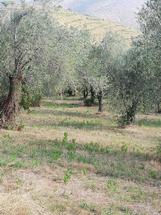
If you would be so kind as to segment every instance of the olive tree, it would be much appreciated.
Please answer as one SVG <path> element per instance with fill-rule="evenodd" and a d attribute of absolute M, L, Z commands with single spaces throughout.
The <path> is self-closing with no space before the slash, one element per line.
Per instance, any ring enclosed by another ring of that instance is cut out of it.
<path fill-rule="evenodd" d="M 115 75 L 110 81 L 111 85 L 110 91 L 111 95 L 111 102 L 113 107 L 118 110 L 121 115 L 121 117 L 119 121 L 122 125 L 127 125 L 133 123 L 136 115 L 139 110 L 144 102 L 147 94 L 148 93 L 147 82 L 147 73 L 144 69 L 145 64 L 146 60 L 146 56 L 144 56 L 144 43 L 143 45 L 140 39 L 136 41 L 135 41 L 133 45 L 129 51 L 120 59 L 116 68 Z"/>
<path fill-rule="evenodd" d="M 161 1 L 157 0 L 148 0 L 140 11 L 138 15 L 138 17 L 140 25 L 140 29 L 142 33 L 145 46 L 145 49 L 148 61 L 146 63 L 145 67 L 149 74 L 148 73 L 149 79 L 149 98 L 148 103 L 153 104 L 155 104 L 157 111 L 157 112 L 161 112 L 161 106 L 160 108 L 161 102 Z"/>
<path fill-rule="evenodd" d="M 101 45 L 97 45 L 93 46 L 89 54 L 88 59 L 88 67 L 87 67 L 89 75 L 89 80 L 91 96 L 91 102 L 93 102 L 94 98 L 94 96 L 97 96 L 98 102 L 98 110 L 99 112 L 103 112 L 103 100 L 106 92 L 108 81 L 106 74 L 103 60 L 102 55 L 102 49 Z"/>
<path fill-rule="evenodd" d="M 77 70 L 78 66 L 86 57 L 89 50 L 89 48 L 91 44 L 90 33 L 85 30 L 81 30 L 73 28 L 69 28 L 71 29 L 68 29 L 69 33 L 68 39 L 66 43 L 66 51 L 64 54 L 64 73 L 61 79 L 62 79 L 61 83 L 62 87 L 63 92 L 64 91 L 68 90 L 71 91 L 71 94 L 75 94 L 75 92 L 79 90 L 79 81 Z"/>
<path fill-rule="evenodd" d="M 86 56 L 80 64 L 78 68 L 77 67 L 79 81 L 80 79 L 81 90 L 83 94 L 84 102 L 87 105 L 91 105 L 95 104 L 95 99 L 98 98 L 99 108 L 99 112 L 103 112 L 103 98 L 105 93 L 106 85 L 107 81 L 103 65 L 101 52 L 102 50 L 100 44 L 91 44 L 86 54 Z M 89 100 L 88 96 L 90 96 Z"/>
<path fill-rule="evenodd" d="M 102 54 L 104 66 L 108 80 L 108 87 L 107 89 L 108 101 L 112 108 L 112 109 L 117 111 L 121 116 L 121 124 L 129 124 L 133 122 L 135 118 L 136 113 L 141 102 L 144 93 L 145 85 L 144 87 L 145 81 L 144 65 L 143 46 L 139 39 L 134 42 L 130 49 L 126 43 L 120 35 L 115 34 L 111 33 L 106 36 L 102 44 Z"/>
<path fill-rule="evenodd" d="M 153 105 L 157 106 L 158 111 L 160 112 L 161 92 L 161 57 L 160 59 L 161 53 L 161 2 L 158 0 L 149 0 L 145 4 L 141 10 L 138 15 L 142 35 L 134 41 L 129 51 L 122 56 L 116 64 L 115 71 L 115 76 L 110 75 L 110 87 L 111 99 L 112 107 L 116 107 L 119 111 L 121 115 L 121 124 L 130 124 L 134 122 L 137 112 L 142 109 L 146 110 L 150 110 L 153 106 Z"/>
<path fill-rule="evenodd" d="M 3 15 L 1 16 L 0 25 L 0 60 L 1 58 L 0 67 L 0 77 L 4 78 L 9 80 L 8 83 L 9 88 L 7 97 L 1 106 L 0 117 L 0 128 L 5 127 L 9 125 L 15 126 L 15 118 L 20 108 L 21 95 L 22 85 L 23 81 L 28 78 L 32 84 L 32 80 L 42 80 L 41 77 L 44 77 L 43 72 L 47 70 L 52 67 L 53 69 L 54 55 L 54 50 L 58 42 L 61 38 L 62 33 L 56 34 L 58 28 L 55 25 L 53 20 L 50 15 L 50 11 L 44 10 L 44 5 L 39 4 L 33 5 L 28 4 L 24 4 L 24 2 L 18 4 L 13 2 L 2 7 L 1 11 Z"/>

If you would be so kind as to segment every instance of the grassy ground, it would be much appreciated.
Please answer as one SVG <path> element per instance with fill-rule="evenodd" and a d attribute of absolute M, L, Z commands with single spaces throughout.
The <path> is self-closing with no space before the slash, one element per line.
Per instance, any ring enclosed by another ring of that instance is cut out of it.
<path fill-rule="evenodd" d="M 103 114 L 97 114 L 97 107 L 93 107 L 89 108 L 83 107 L 80 101 L 68 99 L 61 101 L 44 100 L 41 107 L 32 109 L 30 114 L 22 113 L 21 116 L 24 127 L 22 131 L 8 131 L 2 130 L 0 134 L 0 215 L 51 215 L 49 214 L 82 215 L 90 214 L 103 215 L 117 215 L 121 214 L 132 215 L 153 215 L 161 214 L 161 164 L 159 160 L 161 156 L 161 151 L 160 147 L 161 139 L 161 115 L 139 115 L 135 125 L 124 129 L 119 129 L 114 116 L 106 110 Z"/>

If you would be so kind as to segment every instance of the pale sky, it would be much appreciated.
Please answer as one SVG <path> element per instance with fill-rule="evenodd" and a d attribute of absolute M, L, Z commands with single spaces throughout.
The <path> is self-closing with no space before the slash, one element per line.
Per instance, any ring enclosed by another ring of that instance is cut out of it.
<path fill-rule="evenodd" d="M 77 3 L 76 2 L 76 0 L 64 0 L 63 2 L 63 6 L 67 8 L 71 6 L 71 4 Z M 78 0 L 78 1 L 79 1 L 80 0 Z"/>

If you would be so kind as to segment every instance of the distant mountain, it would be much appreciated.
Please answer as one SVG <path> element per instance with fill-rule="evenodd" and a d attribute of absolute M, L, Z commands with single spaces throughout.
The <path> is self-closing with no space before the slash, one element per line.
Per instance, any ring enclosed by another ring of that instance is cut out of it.
<path fill-rule="evenodd" d="M 91 15 L 99 18 L 108 19 L 118 22 L 124 25 L 129 27 L 138 28 L 137 19 L 137 15 L 136 15 L 138 11 L 147 0 L 62 0 L 62 4 L 64 7 L 80 13 L 85 14 Z"/>
<path fill-rule="evenodd" d="M 107 19 L 108 20 L 104 20 L 90 16 L 84 15 L 68 10 L 61 8 L 58 7 L 56 11 L 53 14 L 53 15 L 58 22 L 62 25 L 66 27 L 74 27 L 80 29 L 88 30 L 94 40 L 99 42 L 100 41 L 103 39 L 106 33 L 107 32 L 111 32 L 116 33 L 122 37 L 130 46 L 133 37 L 134 39 L 139 33 L 138 31 L 134 30 L 133 29 L 122 25 L 117 22 L 112 21 Z"/>

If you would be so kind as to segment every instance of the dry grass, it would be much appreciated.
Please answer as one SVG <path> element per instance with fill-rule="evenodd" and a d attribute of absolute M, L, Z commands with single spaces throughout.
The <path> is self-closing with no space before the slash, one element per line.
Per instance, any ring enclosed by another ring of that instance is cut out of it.
<path fill-rule="evenodd" d="M 106 111 L 101 115 L 97 115 L 97 107 L 85 108 L 79 101 L 71 100 L 58 101 L 44 100 L 41 108 L 33 108 L 30 114 L 22 113 L 21 117 L 25 126 L 21 132 L 3 130 L 0 134 L 1 139 L 0 150 L 0 215 L 36 215 L 40 214 L 45 215 L 56 214 L 75 215 L 80 214 L 84 215 L 89 214 L 107 215 L 109 214 L 116 215 L 118 214 L 159 215 L 161 210 L 161 166 L 157 152 L 157 147 L 161 139 L 160 129 L 161 125 L 161 115 L 139 116 L 135 125 L 124 129 L 117 128 L 115 117 L 110 112 Z M 67 135 L 67 140 L 63 139 L 65 131 Z M 61 146 L 63 140 L 65 145 Z M 75 139 L 73 143 L 71 139 Z"/>

